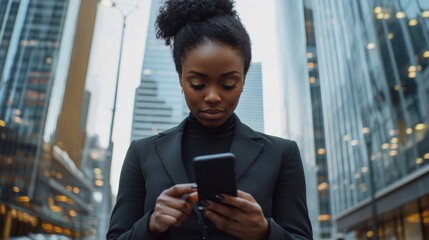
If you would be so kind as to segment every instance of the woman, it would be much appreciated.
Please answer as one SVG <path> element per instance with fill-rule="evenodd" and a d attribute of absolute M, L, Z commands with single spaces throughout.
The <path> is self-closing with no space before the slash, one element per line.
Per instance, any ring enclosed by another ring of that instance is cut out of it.
<path fill-rule="evenodd" d="M 251 46 L 249 37 L 234 9 L 232 0 L 167 0 L 160 10 L 156 24 L 158 30 L 157 37 L 162 38 L 172 47 L 175 64 L 183 94 L 190 111 L 190 116 L 176 127 L 154 136 L 131 142 L 122 170 L 117 201 L 111 217 L 108 239 L 258 239 L 312 239 L 312 232 L 307 210 L 304 177 L 299 151 L 295 142 L 255 132 L 241 122 L 234 112 L 245 84 L 245 77 L 251 61 Z M 236 156 L 237 197 L 220 195 L 221 203 L 208 201 L 204 211 L 199 211 L 196 205 L 197 196 L 192 164 L 192 160 L 195 156 L 232 151 Z"/>

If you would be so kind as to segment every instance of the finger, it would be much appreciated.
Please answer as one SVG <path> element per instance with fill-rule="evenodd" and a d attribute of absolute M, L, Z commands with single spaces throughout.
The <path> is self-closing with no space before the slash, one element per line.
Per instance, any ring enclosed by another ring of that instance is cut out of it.
<path fill-rule="evenodd" d="M 256 203 L 256 201 L 252 201 L 247 199 L 240 196 L 235 197 L 227 195 L 222 194 L 223 200 L 221 201 L 222 203 L 227 204 L 241 210 L 245 212 L 251 212 L 255 211 L 258 207 L 256 206 L 260 206 Z M 248 196 L 245 197 L 249 198 Z M 251 198 L 254 200 L 253 197 Z"/>
<path fill-rule="evenodd" d="M 195 192 L 198 190 L 195 188 L 195 184 L 177 184 L 164 191 L 164 193 L 170 196 L 175 197 L 181 197 L 185 194 L 189 194 L 190 193 Z"/>
<path fill-rule="evenodd" d="M 186 199 L 191 205 L 197 202 L 198 202 L 199 198 L 198 199 L 198 194 L 197 192 L 193 192 L 189 194 Z"/>
<path fill-rule="evenodd" d="M 232 228 L 234 228 L 234 224 L 236 224 L 238 223 L 233 220 L 229 219 L 229 218 L 222 215 L 214 211 L 206 209 L 203 213 L 206 218 L 207 218 L 214 223 L 217 229 L 228 232 Z"/>
<path fill-rule="evenodd" d="M 164 206 L 170 208 L 175 209 L 182 212 L 187 215 L 188 215 L 191 213 L 192 209 L 192 205 L 187 201 L 181 198 L 177 198 L 171 197 L 167 195 L 164 195 L 160 197 L 157 202 L 157 205 Z"/>
<path fill-rule="evenodd" d="M 256 201 L 252 195 L 246 192 L 239 190 L 237 192 L 237 196 L 248 200 L 252 202 L 256 202 Z"/>
<path fill-rule="evenodd" d="M 155 209 L 156 215 L 157 216 L 168 216 L 173 218 L 177 220 L 173 222 L 170 222 L 170 224 L 174 224 L 178 222 L 185 222 L 187 219 L 189 215 L 178 209 L 171 208 L 164 205 L 156 205 Z"/>
<path fill-rule="evenodd" d="M 236 221 L 240 220 L 243 216 L 243 211 L 234 207 L 225 205 L 225 204 L 218 203 L 211 201 L 207 201 L 207 205 L 206 208 L 211 211 L 213 211 L 227 218 L 229 218 Z"/>

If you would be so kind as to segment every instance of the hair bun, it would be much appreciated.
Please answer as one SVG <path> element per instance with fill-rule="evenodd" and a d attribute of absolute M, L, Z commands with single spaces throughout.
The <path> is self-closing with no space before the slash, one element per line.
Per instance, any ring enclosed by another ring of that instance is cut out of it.
<path fill-rule="evenodd" d="M 195 23 L 204 21 L 208 19 L 220 16 L 225 16 L 238 17 L 236 12 L 234 9 L 234 0 L 167 0 L 161 7 L 155 25 L 157 30 L 156 37 L 158 38 L 162 38 L 166 41 L 166 45 L 170 45 L 171 41 L 179 30 L 188 23 Z"/>

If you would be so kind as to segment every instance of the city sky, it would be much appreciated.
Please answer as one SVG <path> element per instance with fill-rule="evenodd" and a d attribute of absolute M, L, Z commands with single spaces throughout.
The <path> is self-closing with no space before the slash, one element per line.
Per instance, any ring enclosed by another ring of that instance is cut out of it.
<path fill-rule="evenodd" d="M 122 24 L 122 16 L 116 7 L 125 13 L 133 11 L 126 20 L 126 25 L 121 63 L 115 123 L 113 134 L 114 150 L 112 163 L 111 182 L 113 193 L 117 193 L 120 171 L 126 151 L 130 143 L 131 125 L 135 90 L 140 81 L 150 6 L 150 0 L 122 0 L 112 9 L 99 4 L 87 82 L 87 89 L 91 91 L 91 103 L 87 128 L 90 135 L 99 135 L 102 146 L 107 147 L 108 143 L 111 115 L 116 77 Z M 276 49 L 277 45 L 275 0 L 260 1 L 256 0 L 236 0 L 236 7 L 239 15 L 250 35 L 252 42 L 254 62 L 262 62 L 265 126 L 266 133 L 278 136 L 282 136 L 281 124 L 283 116 L 282 99 L 280 99 L 279 68 L 278 57 Z M 137 9 L 133 10 L 137 5 Z"/>

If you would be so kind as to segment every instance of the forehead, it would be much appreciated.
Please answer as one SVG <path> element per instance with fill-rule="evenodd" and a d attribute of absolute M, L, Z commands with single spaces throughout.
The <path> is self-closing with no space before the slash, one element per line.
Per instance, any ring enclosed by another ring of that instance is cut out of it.
<path fill-rule="evenodd" d="M 244 63 L 239 51 L 228 45 L 220 43 L 210 41 L 199 45 L 189 50 L 186 55 L 182 62 L 183 65 L 214 65 L 212 64 L 221 65 L 236 65 L 242 68 Z"/>

